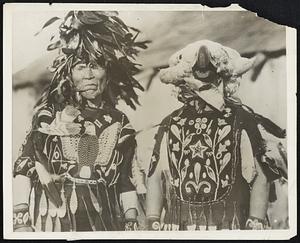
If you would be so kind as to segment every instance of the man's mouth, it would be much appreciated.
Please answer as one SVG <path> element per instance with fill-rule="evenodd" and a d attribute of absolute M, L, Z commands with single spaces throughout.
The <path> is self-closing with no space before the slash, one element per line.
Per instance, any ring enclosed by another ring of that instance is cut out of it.
<path fill-rule="evenodd" d="M 78 90 L 79 92 L 83 92 L 91 90 L 97 90 L 98 88 L 99 87 L 95 84 L 89 84 L 85 85 Z"/>

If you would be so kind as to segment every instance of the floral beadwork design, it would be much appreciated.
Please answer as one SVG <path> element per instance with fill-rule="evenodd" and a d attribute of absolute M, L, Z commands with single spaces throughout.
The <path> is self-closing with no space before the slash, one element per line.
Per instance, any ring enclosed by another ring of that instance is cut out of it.
<path fill-rule="evenodd" d="M 233 144 L 232 113 L 232 109 L 227 109 L 222 116 L 202 113 L 192 118 L 190 114 L 183 112 L 180 116 L 171 118 L 170 126 L 170 130 L 168 134 L 168 147 L 169 161 L 172 173 L 172 183 L 175 188 L 177 194 L 182 200 L 194 202 L 210 202 L 217 201 L 222 197 L 227 194 L 230 189 L 230 185 L 233 183 L 232 172 L 235 161 L 233 161 Z"/>

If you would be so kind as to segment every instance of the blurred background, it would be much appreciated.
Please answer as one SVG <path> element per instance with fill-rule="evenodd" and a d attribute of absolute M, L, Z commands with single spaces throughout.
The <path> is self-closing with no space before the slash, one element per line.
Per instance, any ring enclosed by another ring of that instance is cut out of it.
<path fill-rule="evenodd" d="M 141 30 L 139 40 L 151 40 L 148 49 L 140 53 L 137 62 L 142 64 L 141 71 L 136 77 L 145 88 L 145 92 L 139 93 L 141 106 L 139 106 L 135 112 L 121 102 L 118 107 L 127 114 L 132 124 L 136 130 L 143 130 L 137 137 L 138 145 L 138 159 L 143 169 L 147 171 L 154 142 L 153 137 L 156 131 L 152 126 L 157 124 L 166 116 L 181 105 L 175 97 L 172 87 L 161 83 L 157 76 L 158 70 L 167 66 L 168 58 L 175 52 L 191 42 L 203 39 L 208 39 L 237 50 L 242 56 L 249 57 L 257 56 L 254 68 L 242 77 L 239 95 L 243 102 L 251 107 L 257 112 L 269 118 L 283 128 L 286 128 L 287 109 L 286 96 L 286 42 L 285 27 L 261 18 L 250 12 L 246 11 L 159 11 L 152 12 L 142 11 L 135 12 L 120 12 L 120 16 L 126 24 Z M 56 51 L 47 52 L 46 48 L 52 35 L 57 31 L 59 23 L 51 25 L 38 35 L 34 36 L 48 19 L 55 16 L 63 17 L 67 12 L 50 11 L 38 12 L 19 11 L 13 15 L 13 48 L 12 52 L 13 60 L 12 66 L 13 70 L 13 160 L 17 158 L 18 151 L 24 139 L 26 132 L 30 125 L 32 114 L 32 109 L 37 99 L 50 80 L 52 75 L 47 69 L 57 55 Z M 287 217 L 287 186 L 276 187 L 278 199 L 276 204 L 271 205 L 271 220 L 285 221 Z M 279 228 L 287 227 L 280 224 Z M 287 141 L 282 141 L 284 145 Z"/>

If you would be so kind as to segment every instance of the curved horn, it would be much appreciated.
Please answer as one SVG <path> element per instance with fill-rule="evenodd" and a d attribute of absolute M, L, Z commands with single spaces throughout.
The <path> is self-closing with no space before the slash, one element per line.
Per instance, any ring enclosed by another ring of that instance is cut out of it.
<path fill-rule="evenodd" d="M 245 73 L 250 70 L 253 66 L 256 59 L 256 57 L 254 57 L 250 59 L 246 58 L 241 58 L 241 60 L 239 60 L 236 71 L 235 70 L 235 75 L 238 76 L 239 76 Z"/>

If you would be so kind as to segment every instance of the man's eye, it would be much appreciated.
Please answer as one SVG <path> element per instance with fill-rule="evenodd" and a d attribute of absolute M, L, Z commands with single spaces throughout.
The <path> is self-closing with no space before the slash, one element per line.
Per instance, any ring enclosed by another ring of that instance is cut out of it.
<path fill-rule="evenodd" d="M 76 68 L 77 70 L 81 70 L 85 68 L 87 66 L 83 64 L 79 64 L 81 65 L 77 65 Z"/>
<path fill-rule="evenodd" d="M 94 69 L 98 68 L 98 65 L 95 63 L 91 63 L 90 66 L 90 68 Z"/>

